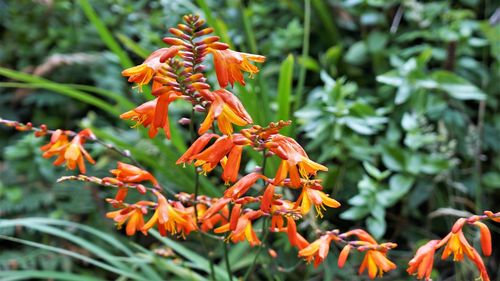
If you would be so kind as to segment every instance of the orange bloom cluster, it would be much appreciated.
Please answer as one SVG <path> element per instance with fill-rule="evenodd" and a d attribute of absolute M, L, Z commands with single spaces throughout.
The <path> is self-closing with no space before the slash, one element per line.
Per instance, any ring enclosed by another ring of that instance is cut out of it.
<path fill-rule="evenodd" d="M 409 274 L 416 275 L 418 279 L 430 280 L 434 261 L 435 252 L 440 248 L 444 247 L 441 259 L 446 259 L 453 253 L 453 260 L 457 262 L 463 261 L 465 256 L 475 264 L 479 272 L 479 279 L 483 281 L 489 281 L 490 279 L 481 256 L 476 249 L 469 244 L 463 232 L 464 225 L 473 225 L 479 228 L 481 246 L 482 252 L 484 256 L 490 256 L 492 252 L 491 235 L 487 225 L 480 220 L 491 220 L 496 222 L 500 222 L 500 212 L 495 214 L 490 211 L 485 211 L 483 216 L 479 216 L 475 215 L 468 218 L 461 218 L 456 221 L 452 228 L 451 232 L 444 238 L 440 240 L 432 240 L 419 248 L 414 257 L 409 263 L 407 271 Z"/>

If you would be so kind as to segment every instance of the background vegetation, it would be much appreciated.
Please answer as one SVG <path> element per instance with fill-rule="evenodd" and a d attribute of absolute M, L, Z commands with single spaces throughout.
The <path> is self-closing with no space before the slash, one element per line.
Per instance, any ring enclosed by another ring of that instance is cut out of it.
<path fill-rule="evenodd" d="M 313 0 L 247 1 L 238 0 L 72 1 L 66 0 L 0 1 L 0 117 L 68 129 L 91 127 L 100 138 L 130 151 L 166 185 L 177 191 L 193 191 L 192 170 L 174 165 L 175 160 L 186 147 L 180 136 L 187 129 L 177 124 L 172 141 L 144 138 L 145 130 L 133 130 L 117 117 L 145 98 L 135 93 L 120 73 L 122 69 L 138 63 L 152 51 L 163 45 L 161 38 L 187 13 L 201 14 L 226 42 L 230 42 L 237 50 L 265 55 L 269 59 L 248 88 L 234 88 L 257 123 L 263 124 L 276 119 L 293 119 L 295 127 L 287 133 L 297 136 L 312 157 L 330 168 L 325 180 L 326 191 L 343 204 L 342 208 L 329 211 L 323 220 L 308 219 L 298 228 L 312 240 L 315 236 L 310 224 L 323 229 L 365 227 L 378 238 L 399 243 L 392 257 L 399 269 L 384 276 L 384 280 L 412 280 L 404 270 L 415 249 L 426 241 L 446 234 L 456 217 L 490 209 L 497 212 L 500 195 L 500 103 L 500 11 L 494 1 L 466 0 L 450 1 Z M 125 238 L 105 216 L 107 191 L 85 183 L 53 184 L 58 177 L 72 172 L 50 165 L 51 161 L 42 158 L 39 149 L 45 140 L 0 127 L 0 235 L 0 279 L 15 276 L 76 280 L 125 279 L 144 280 L 205 280 L 207 265 L 206 254 L 198 251 L 196 236 L 184 241 L 154 237 Z M 285 236 L 273 235 L 267 246 L 279 252 L 276 259 L 262 254 L 253 280 L 356 280 L 355 271 L 360 261 L 353 259 L 344 271 L 336 267 L 336 249 L 318 269 L 298 261 Z M 477 275 L 473 267 L 438 261 L 434 280 L 470 280 Z M 232 247 L 229 256 L 235 276 L 243 275 L 257 253 L 244 243 Z M 119 156 L 96 145 L 90 149 L 93 156 L 99 155 L 97 164 L 89 169 L 89 175 L 106 176 Z M 486 261 L 492 281 L 499 277 L 500 252 L 495 250 Z M 220 183 L 203 180 L 204 194 L 217 195 L 223 190 Z M 172 121 L 187 116 L 190 110 L 179 103 L 172 106 Z M 222 269 L 224 262 L 221 244 L 212 243 L 213 255 Z M 493 245 L 500 245 L 499 229 L 492 225 Z M 250 160 L 247 166 L 250 170 L 255 164 Z M 227 278 L 221 268 L 220 279 Z"/>

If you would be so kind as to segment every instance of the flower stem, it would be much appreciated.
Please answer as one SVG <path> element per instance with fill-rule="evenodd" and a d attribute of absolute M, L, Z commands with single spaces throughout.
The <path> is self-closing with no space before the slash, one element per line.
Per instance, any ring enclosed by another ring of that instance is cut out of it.
<path fill-rule="evenodd" d="M 251 271 L 252 273 L 256 265 L 258 258 L 264 247 L 264 244 L 267 239 L 269 233 L 267 225 L 267 218 L 264 218 L 262 228 L 263 237 L 262 238 L 261 244 L 260 244 L 252 264 L 248 270 L 246 272 L 243 279 L 244 281 L 248 280 L 248 276 L 249 278 Z"/>
<path fill-rule="evenodd" d="M 224 243 L 224 256 L 225 260 L 226 268 L 228 275 L 228 277 L 229 281 L 232 281 L 232 272 L 229 259 L 229 254 L 228 256 L 229 250 L 229 245 L 226 243 Z"/>

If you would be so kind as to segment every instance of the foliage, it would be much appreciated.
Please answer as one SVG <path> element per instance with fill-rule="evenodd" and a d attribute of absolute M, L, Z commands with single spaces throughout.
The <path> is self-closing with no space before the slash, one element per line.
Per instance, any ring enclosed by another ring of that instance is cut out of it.
<path fill-rule="evenodd" d="M 454 223 L 453 216 L 466 216 L 494 208 L 499 193 L 500 165 L 499 151 L 500 123 L 497 82 L 500 77 L 499 25 L 493 1 L 468 0 L 423 2 L 415 1 L 311 1 L 310 51 L 301 55 L 305 29 L 304 1 L 177 1 L 38 1 L 32 2 L 0 1 L 0 24 L 2 47 L 0 51 L 0 111 L 3 118 L 44 123 L 53 128 L 91 127 L 99 138 L 131 152 L 137 159 L 175 191 L 193 192 L 192 170 L 172 165 L 187 145 L 180 138 L 169 141 L 145 139 L 146 131 L 130 131 L 116 116 L 144 98 L 130 91 L 119 73 L 130 61 L 138 62 L 162 43 L 157 36 L 176 23 L 184 13 L 201 13 L 224 40 L 242 51 L 265 54 L 268 60 L 257 77 L 245 88 L 234 86 L 249 113 L 261 124 L 278 119 L 293 119 L 300 133 L 298 141 L 306 147 L 308 154 L 331 169 L 324 177 L 325 191 L 344 203 L 340 212 L 330 212 L 320 224 L 323 229 L 365 227 L 376 237 L 398 242 L 400 259 L 397 272 L 386 278 L 406 279 L 405 264 L 424 240 L 445 235 Z M 120 236 L 100 218 L 105 209 L 101 198 L 110 196 L 109 190 L 98 190 L 90 184 L 52 184 L 64 171 L 49 165 L 39 154 L 40 140 L 28 135 L 15 134 L 0 128 L 0 218 L 51 217 L 75 221 L 102 229 L 112 237 Z M 263 254 L 259 258 L 263 265 L 254 278 L 280 279 L 355 278 L 352 274 L 337 270 L 336 259 L 329 257 L 318 270 L 295 262 L 294 251 L 285 242 L 286 238 L 277 236 L 268 242 L 278 253 L 277 260 Z M 0 268 L 7 268 L 12 256 L 18 255 L 22 270 L 56 270 L 84 274 L 90 272 L 85 264 L 45 250 L 30 252 L 31 248 L 8 243 L 9 251 L 0 251 Z M 123 242 L 134 254 L 155 260 L 153 270 L 164 270 L 183 278 L 201 278 L 199 269 L 191 269 L 199 260 L 186 257 L 156 261 L 157 257 L 133 243 Z M 255 254 L 245 245 L 239 245 L 228 252 L 234 272 L 249 267 Z M 436 262 L 435 280 L 452 278 L 468 280 L 475 274 L 450 267 L 450 263 Z M 96 146 L 90 151 L 101 156 L 92 172 L 102 177 L 119 155 Z M 172 120 L 188 117 L 191 109 L 176 102 L 171 108 Z M 16 236 L 29 241 L 47 241 L 47 235 L 23 231 Z M 215 183 L 202 178 L 202 191 L 213 196 L 221 194 Z M 307 71 L 302 102 L 296 100 L 301 70 Z M 172 136 L 187 135 L 188 126 L 174 124 Z M 223 250 L 217 247 L 212 254 L 220 267 L 224 267 Z M 260 156 L 247 152 L 253 158 L 246 165 L 250 171 Z M 69 244 L 56 239 L 51 246 L 65 248 Z M 486 265 L 493 269 L 499 258 L 497 253 Z M 106 269 L 91 269 L 102 277 L 110 276 Z M 155 241 L 147 239 L 139 244 L 156 248 Z M 274 171 L 279 163 L 269 161 L 267 171 Z M 187 248 L 196 249 L 196 243 L 183 242 Z M 2 230 L 2 234 L 13 235 L 13 228 Z M 497 228 L 493 228 L 493 240 L 498 240 Z M 95 12 L 97 18 L 91 18 L 88 6 Z M 208 81 L 216 82 L 213 73 Z M 297 103 L 302 109 L 293 112 Z M 296 134 L 296 129 L 285 134 Z"/>

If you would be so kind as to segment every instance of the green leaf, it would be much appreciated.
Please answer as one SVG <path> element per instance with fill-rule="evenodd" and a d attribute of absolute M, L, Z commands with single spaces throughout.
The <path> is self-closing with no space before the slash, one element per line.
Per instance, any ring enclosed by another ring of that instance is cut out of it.
<path fill-rule="evenodd" d="M 37 279 L 52 280 L 82 281 L 102 281 L 102 278 L 95 278 L 90 276 L 84 275 L 80 275 L 67 272 L 51 271 L 26 270 L 17 270 L 15 271 L 0 271 L 0 279 L 3 281 L 31 280 Z"/>
<path fill-rule="evenodd" d="M 384 146 L 383 150 L 382 159 L 385 166 L 390 169 L 394 171 L 402 171 L 405 169 L 406 163 L 406 159 L 405 155 L 401 150 L 400 148 L 388 146 Z"/>
<path fill-rule="evenodd" d="M 123 33 L 116 33 L 116 35 L 118 39 L 122 44 L 133 52 L 140 57 L 144 59 L 145 59 L 149 56 L 151 52 L 147 50 L 135 42 Z"/>
<path fill-rule="evenodd" d="M 153 229 L 149 231 L 154 237 L 167 246 L 171 248 L 178 254 L 191 261 L 199 269 L 209 273 L 209 262 L 207 259 L 193 251 L 192 251 L 179 243 L 173 240 L 166 237 L 162 237 L 157 231 Z M 219 266 L 215 266 L 215 274 L 217 280 L 228 280 L 227 272 Z M 233 279 L 236 280 L 237 278 L 233 276 Z"/>
<path fill-rule="evenodd" d="M 386 224 L 385 219 L 379 219 L 371 217 L 370 217 L 366 219 L 366 222 L 367 228 L 370 234 L 372 234 L 375 239 L 379 239 L 385 234 L 387 225 Z"/>
<path fill-rule="evenodd" d="M 383 180 L 390 175 L 390 171 L 386 170 L 387 171 L 382 172 L 378 169 L 372 165 L 368 162 L 364 161 L 366 162 L 363 162 L 363 166 L 369 175 L 376 179 L 377 181 L 381 181 Z"/>
<path fill-rule="evenodd" d="M 95 27 L 101 39 L 107 46 L 118 58 L 123 68 L 128 68 L 134 66 L 131 60 L 128 56 L 126 52 L 122 49 L 118 43 L 113 37 L 111 33 L 106 26 L 99 17 L 95 11 L 90 4 L 88 0 L 79 0 L 78 2 L 83 11 L 89 20 Z"/>
<path fill-rule="evenodd" d="M 121 113 L 112 105 L 96 97 L 82 91 L 76 90 L 69 86 L 51 81 L 38 76 L 28 74 L 14 70 L 9 69 L 0 67 L 0 75 L 16 80 L 33 84 L 33 86 L 28 85 L 27 87 L 33 87 L 47 89 L 55 92 L 86 103 L 95 106 L 112 115 L 116 116 Z"/>
<path fill-rule="evenodd" d="M 358 220 L 364 217 L 370 213 L 370 209 L 366 206 L 354 206 L 356 207 L 352 207 L 340 214 L 340 218 L 346 220 Z"/>
<path fill-rule="evenodd" d="M 280 70 L 278 86 L 278 95 L 277 99 L 278 101 L 278 105 L 277 120 L 283 120 L 285 121 L 290 119 L 291 97 L 292 93 L 293 73 L 294 61 L 293 55 L 290 54 L 282 63 L 280 67 Z M 289 135 L 290 127 L 282 129 L 281 133 L 285 135 Z"/>
<path fill-rule="evenodd" d="M 129 277 L 135 280 L 148 280 L 137 274 L 121 270 L 110 265 L 99 261 L 95 259 L 88 257 L 78 253 L 61 248 L 51 246 L 40 243 L 35 242 L 17 238 L 7 236 L 3 235 L 0 235 L 0 239 L 18 243 L 33 247 L 42 249 L 65 255 L 83 261 L 110 272 Z"/>
<path fill-rule="evenodd" d="M 394 191 L 398 192 L 402 194 L 406 194 L 410 189 L 415 181 L 414 177 L 402 174 L 397 174 L 392 176 L 389 180 L 389 186 L 392 191 Z"/>
<path fill-rule="evenodd" d="M 485 100 L 487 95 L 477 87 L 465 79 L 451 72 L 447 71 L 434 71 L 431 76 L 438 84 L 438 88 L 448 93 L 452 97 L 461 100 Z"/>

